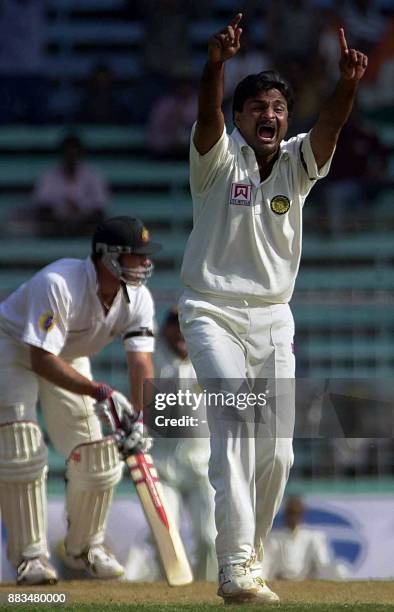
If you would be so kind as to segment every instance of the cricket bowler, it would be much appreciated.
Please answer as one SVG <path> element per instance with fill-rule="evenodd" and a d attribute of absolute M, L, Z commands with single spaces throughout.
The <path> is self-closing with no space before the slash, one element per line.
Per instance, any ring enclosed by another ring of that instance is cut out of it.
<path fill-rule="evenodd" d="M 294 413 L 295 358 L 293 351 L 294 322 L 289 306 L 300 262 L 302 233 L 302 211 L 305 200 L 315 181 L 327 175 L 339 134 L 351 111 L 359 82 L 367 67 L 367 55 L 348 47 L 343 29 L 339 31 L 339 79 L 335 91 L 322 108 L 316 123 L 308 133 L 285 140 L 293 105 L 291 86 L 273 70 L 247 76 L 236 86 L 233 99 L 234 132 L 227 134 L 222 110 L 224 65 L 240 50 L 242 32 L 240 12 L 225 28 L 209 39 L 207 59 L 200 82 L 198 116 L 192 131 L 190 150 L 190 177 L 194 224 L 186 247 L 181 274 L 186 288 L 179 304 L 181 326 L 200 385 L 209 385 L 209 380 L 221 381 L 222 389 L 230 391 L 235 380 L 250 391 L 262 380 L 281 380 L 289 391 L 280 397 L 280 392 L 267 389 L 275 398 L 277 411 L 289 426 L 283 435 L 276 435 L 269 422 L 265 435 L 256 435 L 257 422 L 265 406 L 254 406 L 256 422 L 244 422 L 241 409 L 237 418 L 229 419 L 226 404 L 208 411 L 211 445 L 209 476 L 215 491 L 216 550 L 219 568 L 219 595 L 227 602 L 276 603 L 280 599 L 261 578 L 262 545 L 281 502 L 293 459 L 291 425 Z"/>

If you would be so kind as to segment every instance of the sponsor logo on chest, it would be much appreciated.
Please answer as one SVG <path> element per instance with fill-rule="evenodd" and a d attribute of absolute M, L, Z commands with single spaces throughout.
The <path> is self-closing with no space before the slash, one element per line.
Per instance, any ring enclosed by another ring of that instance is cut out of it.
<path fill-rule="evenodd" d="M 250 206 L 251 202 L 252 192 L 251 185 L 240 183 L 232 183 L 231 188 L 229 204 L 233 205 Z"/>

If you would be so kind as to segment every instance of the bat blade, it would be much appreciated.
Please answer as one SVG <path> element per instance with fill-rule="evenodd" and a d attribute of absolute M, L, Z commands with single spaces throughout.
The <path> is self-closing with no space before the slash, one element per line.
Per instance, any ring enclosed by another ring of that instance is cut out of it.
<path fill-rule="evenodd" d="M 135 485 L 140 501 L 154 537 L 157 546 L 168 583 L 172 586 L 179 586 L 188 584 L 193 581 L 193 574 L 178 530 L 164 497 L 163 492 L 151 456 L 139 452 L 127 458 L 126 462 Z"/>

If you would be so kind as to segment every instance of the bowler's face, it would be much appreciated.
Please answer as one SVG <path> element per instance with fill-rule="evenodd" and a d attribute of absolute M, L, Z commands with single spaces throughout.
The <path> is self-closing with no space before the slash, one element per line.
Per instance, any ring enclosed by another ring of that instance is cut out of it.
<path fill-rule="evenodd" d="M 246 99 L 242 112 L 235 112 L 235 123 L 245 140 L 252 148 L 255 152 L 257 159 L 262 158 L 272 157 L 277 151 L 288 130 L 288 112 L 286 100 L 280 91 L 276 89 L 260 92 L 256 96 Z"/>

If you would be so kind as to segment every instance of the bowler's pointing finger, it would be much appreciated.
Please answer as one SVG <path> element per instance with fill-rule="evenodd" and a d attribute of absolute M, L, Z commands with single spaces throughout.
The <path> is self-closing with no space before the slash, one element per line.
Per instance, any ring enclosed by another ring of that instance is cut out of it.
<path fill-rule="evenodd" d="M 238 24 L 242 18 L 242 13 L 239 13 L 231 20 L 229 25 L 234 28 L 234 31 L 237 28 Z"/>
<path fill-rule="evenodd" d="M 345 35 L 344 30 L 345 29 L 341 28 L 339 30 L 339 42 L 342 56 L 343 55 L 347 55 L 348 51 L 348 47 Z"/>

